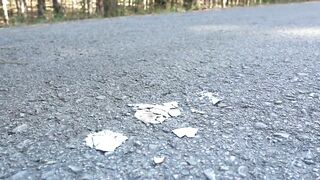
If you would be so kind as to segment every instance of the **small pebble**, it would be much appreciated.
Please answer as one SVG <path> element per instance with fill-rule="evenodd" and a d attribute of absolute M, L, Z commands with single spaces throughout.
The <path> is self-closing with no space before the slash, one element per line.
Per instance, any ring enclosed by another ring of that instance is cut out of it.
<path fill-rule="evenodd" d="M 208 180 L 216 180 L 216 176 L 214 170 L 212 169 L 206 169 L 204 172 L 204 173 Z"/>
<path fill-rule="evenodd" d="M 189 165 L 195 166 L 197 163 L 196 159 L 192 157 L 191 157 L 186 160 Z"/>
<path fill-rule="evenodd" d="M 229 169 L 229 167 L 224 165 L 222 167 L 221 165 L 219 169 L 222 171 L 228 171 Z"/>
<path fill-rule="evenodd" d="M 248 167 L 244 166 L 240 166 L 238 169 L 238 174 L 243 177 L 246 177 L 248 172 Z"/>
<path fill-rule="evenodd" d="M 20 113 L 19 116 L 20 118 L 24 118 L 25 117 L 25 113 Z"/>
<path fill-rule="evenodd" d="M 274 102 L 274 104 L 279 105 L 283 103 L 281 100 L 278 100 Z"/>
<path fill-rule="evenodd" d="M 28 129 L 28 125 L 27 124 L 23 124 L 19 126 L 18 126 L 12 130 L 13 133 L 17 133 L 26 131 Z"/>
<path fill-rule="evenodd" d="M 223 108 L 227 107 L 229 106 L 225 103 L 221 102 L 217 104 L 218 107 Z"/>
<path fill-rule="evenodd" d="M 256 124 L 254 125 L 256 129 L 266 129 L 268 126 L 266 124 L 261 122 L 256 122 L 258 123 L 254 123 Z"/>
<path fill-rule="evenodd" d="M 68 168 L 74 172 L 77 173 L 82 171 L 82 168 L 78 166 L 73 165 L 69 165 Z"/>
<path fill-rule="evenodd" d="M 289 138 L 290 134 L 284 132 L 280 132 L 278 133 L 274 133 L 274 136 L 279 137 L 285 138 Z"/>
<path fill-rule="evenodd" d="M 100 95 L 101 96 L 97 96 L 96 99 L 98 100 L 102 100 L 106 99 L 106 96 Z"/>

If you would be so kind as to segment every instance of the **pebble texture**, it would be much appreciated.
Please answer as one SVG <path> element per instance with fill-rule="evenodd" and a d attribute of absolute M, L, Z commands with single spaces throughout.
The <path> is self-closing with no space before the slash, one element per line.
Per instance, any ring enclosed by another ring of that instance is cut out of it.
<path fill-rule="evenodd" d="M 228 9 L 224 10 L 157 15 L 137 16 L 35 25 L 0 29 L 0 179 L 192 179 L 318 179 L 320 172 L 320 60 L 320 39 L 319 2 Z M 180 116 L 171 119 L 160 124 L 148 126 L 134 117 L 135 112 L 127 104 L 146 103 L 163 103 L 177 101 L 182 112 Z M 112 153 L 103 153 L 86 146 L 83 140 L 89 133 L 105 130 L 124 133 L 129 139 Z M 182 127 L 194 127 L 200 129 L 195 138 L 177 138 L 171 130 Z M 199 98 L 198 94 L 205 91 L 218 94 L 221 101 L 215 105 L 206 98 Z M 153 157 L 165 157 L 165 162 L 155 165 Z"/>

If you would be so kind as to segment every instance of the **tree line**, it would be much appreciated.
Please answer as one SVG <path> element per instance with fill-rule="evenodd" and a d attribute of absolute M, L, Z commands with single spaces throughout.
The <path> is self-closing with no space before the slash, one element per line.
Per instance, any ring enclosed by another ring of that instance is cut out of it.
<path fill-rule="evenodd" d="M 224 8 L 228 6 L 247 6 L 266 3 L 282 3 L 287 2 L 298 1 L 300 0 L 0 0 L 0 26 L 2 25 L 15 24 L 21 22 L 34 22 L 43 20 L 48 21 L 56 19 L 60 20 L 89 18 L 90 17 L 108 17 L 135 14 L 141 14 L 165 11 L 173 11 L 177 12 L 191 10 L 198 10 L 214 8 Z"/>

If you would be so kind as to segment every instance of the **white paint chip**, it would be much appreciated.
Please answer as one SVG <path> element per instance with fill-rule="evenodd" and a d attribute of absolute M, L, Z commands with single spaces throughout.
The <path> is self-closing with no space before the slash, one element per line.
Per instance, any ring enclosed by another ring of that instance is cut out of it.
<path fill-rule="evenodd" d="M 207 92 L 203 91 L 205 92 L 200 92 L 199 95 L 200 95 L 200 99 L 204 99 L 206 97 L 210 100 L 213 105 L 215 105 L 219 102 L 221 101 L 217 96 L 217 95 L 211 92 Z"/>
<path fill-rule="evenodd" d="M 190 108 L 191 112 L 194 113 L 201 114 L 205 114 L 205 112 L 203 111 L 198 110 L 194 108 Z"/>
<path fill-rule="evenodd" d="M 160 164 L 164 162 L 165 158 L 166 157 L 154 157 L 153 160 L 155 164 Z"/>
<path fill-rule="evenodd" d="M 112 152 L 118 147 L 125 141 L 129 138 L 120 133 L 113 132 L 109 130 L 104 130 L 99 132 L 89 134 L 85 139 L 86 145 L 97 150 L 103 151 L 106 152 Z"/>
<path fill-rule="evenodd" d="M 133 107 L 134 110 L 136 110 L 135 117 L 140 120 L 146 124 L 158 124 L 163 122 L 167 119 L 171 117 L 176 117 L 181 115 L 181 111 L 178 107 L 178 102 L 172 101 L 173 102 L 163 103 L 163 105 L 143 104 L 128 104 L 129 107 Z"/>
<path fill-rule="evenodd" d="M 197 128 L 186 127 L 188 128 L 181 128 L 175 129 L 174 128 L 173 133 L 176 135 L 180 138 L 185 137 L 183 136 L 190 137 L 195 137 L 196 134 L 198 130 Z"/>

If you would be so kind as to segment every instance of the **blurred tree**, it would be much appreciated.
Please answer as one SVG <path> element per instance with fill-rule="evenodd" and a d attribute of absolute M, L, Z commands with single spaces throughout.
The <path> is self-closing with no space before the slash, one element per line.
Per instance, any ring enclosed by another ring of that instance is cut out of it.
<path fill-rule="evenodd" d="M 105 12 L 105 16 L 110 17 L 116 16 L 118 15 L 117 8 L 118 1 L 116 0 L 104 0 L 105 10 L 104 8 Z"/>
<path fill-rule="evenodd" d="M 104 15 L 104 7 L 105 9 L 104 4 L 104 0 L 97 0 L 96 3 L 96 10 L 97 14 L 98 14 L 102 16 Z"/>
<path fill-rule="evenodd" d="M 3 10 L 4 16 L 4 20 L 6 25 L 7 24 L 8 26 L 9 22 L 8 7 L 7 4 L 8 6 L 8 1 L 7 0 L 3 0 L 1 1 L 2 3 Z"/>
<path fill-rule="evenodd" d="M 64 11 L 63 13 L 63 7 L 61 5 L 61 1 L 59 0 L 52 0 L 53 8 L 55 14 L 58 15 L 63 15 Z"/>
<path fill-rule="evenodd" d="M 38 13 L 38 17 L 44 17 L 45 15 L 45 8 L 46 10 L 45 4 L 45 0 L 37 0 L 38 5 L 37 3 Z"/>
<path fill-rule="evenodd" d="M 16 1 L 16 6 L 19 16 L 23 17 L 24 18 L 28 17 L 27 16 L 27 5 L 25 0 L 16 0 L 15 3 Z"/>

